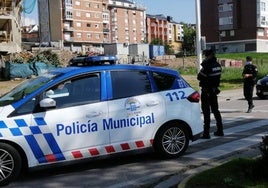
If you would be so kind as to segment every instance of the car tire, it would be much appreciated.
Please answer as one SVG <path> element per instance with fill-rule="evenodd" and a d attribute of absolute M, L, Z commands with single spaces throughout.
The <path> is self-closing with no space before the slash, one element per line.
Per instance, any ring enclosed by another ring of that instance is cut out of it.
<path fill-rule="evenodd" d="M 189 134 L 185 126 L 173 123 L 165 126 L 161 127 L 157 134 L 155 138 L 154 147 L 157 152 L 163 157 L 168 158 L 176 158 L 180 156 L 185 152 L 188 147 L 189 143 Z"/>
<path fill-rule="evenodd" d="M 15 179 L 20 175 L 22 168 L 22 161 L 21 157 L 19 153 L 15 148 L 8 144 L 4 143 L 0 143 L 0 159 L 1 163 L 0 168 L 0 186 L 6 185 L 11 181 Z"/>
<path fill-rule="evenodd" d="M 261 99 L 265 99 L 266 97 L 261 93 L 257 93 L 257 96 Z"/>

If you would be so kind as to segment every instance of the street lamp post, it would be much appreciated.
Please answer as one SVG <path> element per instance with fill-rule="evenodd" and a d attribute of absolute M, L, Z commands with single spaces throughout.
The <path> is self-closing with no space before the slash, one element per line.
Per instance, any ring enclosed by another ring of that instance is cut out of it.
<path fill-rule="evenodd" d="M 200 0 L 195 0 L 196 14 L 196 51 L 197 55 L 198 69 L 198 73 L 201 68 L 202 57 L 201 40 L 201 29 L 200 24 L 201 26 L 200 13 Z"/>

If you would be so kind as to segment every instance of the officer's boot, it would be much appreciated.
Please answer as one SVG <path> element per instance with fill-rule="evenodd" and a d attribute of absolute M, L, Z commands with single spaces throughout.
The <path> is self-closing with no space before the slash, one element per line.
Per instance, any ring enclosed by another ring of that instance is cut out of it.
<path fill-rule="evenodd" d="M 214 133 L 215 136 L 224 136 L 223 129 L 223 127 L 221 123 L 217 124 L 217 131 L 215 132 Z"/>
<path fill-rule="evenodd" d="M 204 139 L 210 139 L 210 133 L 209 135 L 210 127 L 210 126 L 205 124 L 204 127 L 204 129 L 203 134 L 201 138 Z"/>

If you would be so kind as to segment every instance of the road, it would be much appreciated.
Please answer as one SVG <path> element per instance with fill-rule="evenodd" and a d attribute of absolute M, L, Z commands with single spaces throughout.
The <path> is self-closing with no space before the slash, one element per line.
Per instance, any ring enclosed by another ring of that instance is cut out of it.
<path fill-rule="evenodd" d="M 201 170 L 215 166 L 234 158 L 239 157 L 254 157 L 260 155 L 258 145 L 261 141 L 261 137 L 268 133 L 268 125 L 267 112 L 268 100 L 261 100 L 254 98 L 255 107 L 252 113 L 246 113 L 247 109 L 247 102 L 243 100 L 241 89 L 229 92 L 222 92 L 219 96 L 219 104 L 223 119 L 225 136 L 223 137 L 215 137 L 211 134 L 212 138 L 208 140 L 199 140 L 190 144 L 189 148 L 183 156 L 177 159 L 164 160 L 159 158 L 153 153 L 138 154 L 116 158 L 105 159 L 51 169 L 42 170 L 31 172 L 11 184 L 7 187 L 38 187 L 40 188 L 65 187 L 69 188 L 74 187 L 87 187 L 96 188 L 100 187 L 111 188 L 125 188 L 148 187 L 162 188 L 163 187 L 174 187 L 188 176 Z M 213 119 L 211 133 L 215 130 L 215 123 Z"/>

